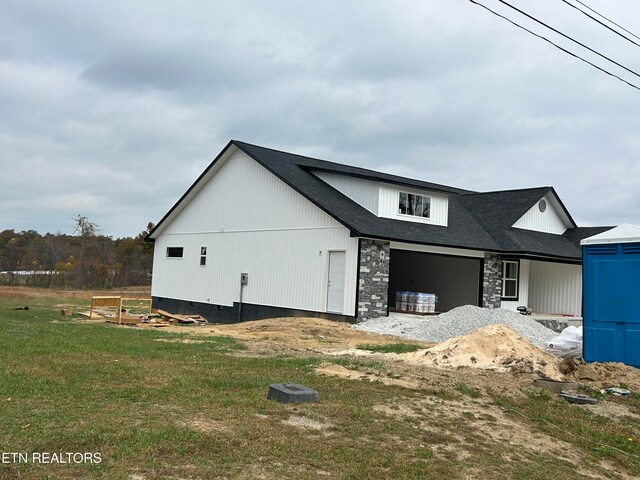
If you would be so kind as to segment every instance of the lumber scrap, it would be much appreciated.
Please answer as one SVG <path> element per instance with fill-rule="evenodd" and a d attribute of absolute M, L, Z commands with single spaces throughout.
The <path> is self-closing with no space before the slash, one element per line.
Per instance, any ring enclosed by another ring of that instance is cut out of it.
<path fill-rule="evenodd" d="M 159 309 L 155 311 L 157 314 L 173 323 L 175 322 L 179 323 L 196 324 L 206 323 L 206 319 L 200 315 L 194 314 L 173 314 L 163 310 Z"/>
<path fill-rule="evenodd" d="M 120 315 L 119 318 L 110 318 L 106 320 L 109 323 L 113 323 L 123 325 L 136 325 L 142 322 L 143 318 L 141 316 L 127 315 Z"/>
<path fill-rule="evenodd" d="M 96 311 L 92 312 L 88 311 L 83 311 L 85 312 L 77 312 L 77 314 L 78 314 L 85 318 L 90 319 L 98 319 L 102 320 L 106 317 Z"/>

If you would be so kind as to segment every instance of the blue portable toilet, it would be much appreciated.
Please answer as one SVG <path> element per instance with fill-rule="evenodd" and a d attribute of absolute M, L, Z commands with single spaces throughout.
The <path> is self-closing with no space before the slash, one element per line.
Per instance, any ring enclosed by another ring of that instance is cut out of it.
<path fill-rule="evenodd" d="M 584 329 L 583 356 L 586 361 L 611 362 L 621 362 L 636 367 L 640 367 L 640 226 L 624 224 L 605 232 L 582 240 L 583 266 L 583 325 Z"/>

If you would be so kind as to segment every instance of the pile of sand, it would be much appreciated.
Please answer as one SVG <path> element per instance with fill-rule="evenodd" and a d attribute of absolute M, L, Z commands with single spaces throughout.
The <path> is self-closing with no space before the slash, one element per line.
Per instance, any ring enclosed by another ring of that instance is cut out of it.
<path fill-rule="evenodd" d="M 516 373 L 536 373 L 552 379 L 560 380 L 564 378 L 556 365 L 557 358 L 537 347 L 510 327 L 502 324 L 490 324 L 467 335 L 452 338 L 431 348 L 407 354 L 407 361 L 420 364 L 448 368 L 467 367 L 487 369 L 498 371 L 508 371 Z"/>

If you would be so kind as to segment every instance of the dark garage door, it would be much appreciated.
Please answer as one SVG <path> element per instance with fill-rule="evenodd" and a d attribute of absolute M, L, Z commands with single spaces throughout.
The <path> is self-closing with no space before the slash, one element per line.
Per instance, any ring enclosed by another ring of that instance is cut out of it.
<path fill-rule="evenodd" d="M 392 249 L 390 259 L 389 304 L 392 308 L 395 304 L 395 291 L 412 291 L 437 294 L 438 299 L 436 310 L 441 311 L 447 311 L 460 305 L 479 305 L 482 259 L 433 254 Z"/>

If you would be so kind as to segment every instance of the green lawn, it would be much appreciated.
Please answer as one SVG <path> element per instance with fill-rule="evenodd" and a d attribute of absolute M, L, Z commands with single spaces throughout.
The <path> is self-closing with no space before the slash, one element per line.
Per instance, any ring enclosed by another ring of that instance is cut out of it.
<path fill-rule="evenodd" d="M 525 449 L 514 460 L 512 446 L 477 433 L 480 426 L 491 426 L 497 417 L 469 412 L 452 417 L 436 415 L 437 409 L 421 402 L 427 397 L 438 402 L 475 405 L 480 399 L 460 382 L 453 382 L 451 388 L 408 389 L 376 382 L 358 381 L 316 375 L 313 370 L 327 359 L 315 356 L 253 354 L 249 347 L 229 338 L 204 337 L 202 343 L 170 342 L 183 336 L 160 331 L 118 327 L 108 324 L 81 322 L 62 316 L 56 304 L 75 300 L 41 297 L 15 299 L 0 297 L 0 452 L 27 452 L 30 462 L 0 464 L 0 479 L 130 479 L 295 478 L 393 479 L 458 478 L 576 478 L 576 462 Z M 575 442 L 581 470 L 613 478 L 616 471 L 640 476 L 638 425 L 626 420 L 614 423 L 542 395 L 531 395 L 516 399 L 497 396 L 483 401 L 558 423 L 560 429 L 507 412 L 503 414 L 524 428 L 568 442 Z M 284 405 L 265 399 L 270 383 L 297 382 L 319 390 L 321 400 L 318 404 Z M 35 464 L 30 461 L 34 452 L 63 453 L 85 452 L 101 454 L 100 464 Z M 393 409 L 397 401 L 416 406 L 411 413 L 397 415 L 377 408 L 383 404 Z M 13 311 L 13 307 L 30 305 L 29 311 Z M 604 447 L 593 442 L 611 445 L 617 449 Z"/>

